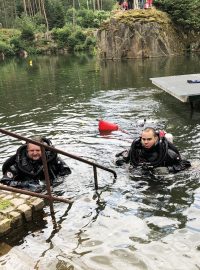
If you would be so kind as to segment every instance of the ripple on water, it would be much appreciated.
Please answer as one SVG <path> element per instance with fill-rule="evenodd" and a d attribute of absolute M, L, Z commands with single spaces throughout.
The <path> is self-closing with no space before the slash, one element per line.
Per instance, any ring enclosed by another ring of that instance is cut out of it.
<path fill-rule="evenodd" d="M 16 269 L 16 265 L 21 269 L 57 269 L 116 270 L 120 269 L 157 270 L 192 269 L 197 270 L 200 265 L 199 258 L 200 239 L 199 234 L 199 174 L 199 126 L 195 120 L 187 120 L 184 110 L 180 112 L 176 110 L 178 104 L 156 89 L 146 86 L 138 88 L 124 88 L 117 90 L 96 91 L 86 95 L 66 91 L 65 85 L 58 92 L 44 93 L 45 99 L 45 104 L 40 95 L 33 94 L 32 100 L 37 100 L 36 105 L 32 109 L 20 107 L 6 117 L 0 115 L 5 127 L 27 137 L 37 133 L 50 137 L 57 148 L 80 156 L 116 170 L 118 177 L 114 182 L 113 176 L 98 169 L 99 191 L 95 192 L 94 188 L 93 169 L 89 166 L 63 156 L 63 158 L 72 169 L 72 173 L 54 191 L 64 197 L 72 197 L 75 201 L 71 207 L 63 203 L 55 203 L 55 222 L 52 221 L 49 209 L 45 208 L 45 217 L 46 225 L 33 232 L 29 232 L 19 244 L 2 254 L 0 261 L 0 265 L 6 269 Z M 139 136 L 144 124 L 144 119 L 148 119 L 146 125 L 163 128 L 172 133 L 181 152 L 194 163 L 194 167 L 186 172 L 164 176 L 143 175 L 137 170 L 130 171 L 128 166 L 116 167 L 114 163 L 115 154 L 130 146 L 132 140 Z M 98 131 L 98 121 L 99 117 L 119 124 L 121 128 L 127 130 L 129 135 L 118 131 L 111 134 L 101 135 Z M 1 163 L 14 152 L 21 143 L 6 136 L 1 136 Z M 69 71 L 62 70 L 66 75 Z"/>

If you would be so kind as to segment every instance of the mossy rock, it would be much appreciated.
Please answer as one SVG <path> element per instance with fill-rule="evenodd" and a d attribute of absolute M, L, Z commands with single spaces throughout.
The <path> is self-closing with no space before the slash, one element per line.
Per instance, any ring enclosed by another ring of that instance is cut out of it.
<path fill-rule="evenodd" d="M 0 200 L 0 211 L 3 210 L 4 210 L 12 205 L 12 203 L 8 200 Z"/>
<path fill-rule="evenodd" d="M 147 23 L 152 22 L 156 22 L 159 24 L 168 24 L 172 23 L 167 13 L 160 11 L 154 8 L 150 8 L 152 9 L 148 9 L 144 10 L 145 9 L 123 11 L 119 11 L 112 15 L 109 20 L 103 22 L 100 28 L 106 30 L 110 23 L 110 21 L 114 21 L 113 20 L 117 23 L 123 23 L 129 26 L 130 26 L 136 22 Z"/>

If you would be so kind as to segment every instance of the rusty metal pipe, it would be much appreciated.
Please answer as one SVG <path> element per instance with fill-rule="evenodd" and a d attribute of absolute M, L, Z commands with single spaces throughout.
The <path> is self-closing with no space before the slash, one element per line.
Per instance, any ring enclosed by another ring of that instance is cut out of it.
<path fill-rule="evenodd" d="M 50 199 L 51 199 L 52 195 L 51 194 L 51 187 L 49 175 L 47 161 L 45 151 L 45 149 L 43 145 L 41 148 L 42 155 L 43 169 L 45 178 L 46 186 L 47 191 Z"/>
<path fill-rule="evenodd" d="M 93 166 L 94 177 L 95 185 L 95 189 L 98 190 L 98 186 L 97 175 L 97 171 L 96 166 Z"/>
<path fill-rule="evenodd" d="M 46 184 L 46 188 L 49 198 L 50 210 L 52 214 L 54 213 L 53 200 L 52 201 L 51 187 L 49 175 L 48 166 L 46 156 L 45 149 L 43 145 L 41 148 L 42 158 L 43 168 L 45 179 Z"/>
<path fill-rule="evenodd" d="M 3 190 L 14 192 L 22 194 L 24 194 L 37 197 L 50 200 L 63 202 L 71 204 L 72 202 L 73 204 L 73 200 L 61 198 L 59 197 L 51 196 L 51 199 L 49 196 L 49 195 L 38 193 L 33 192 L 26 190 L 16 188 L 8 186 L 1 184 L 0 185 L 0 189 Z"/>

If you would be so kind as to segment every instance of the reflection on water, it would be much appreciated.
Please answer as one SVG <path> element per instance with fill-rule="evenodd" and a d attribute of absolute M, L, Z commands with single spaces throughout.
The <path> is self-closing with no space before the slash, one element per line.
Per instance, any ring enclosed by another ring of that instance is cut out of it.
<path fill-rule="evenodd" d="M 33 64 L 29 67 L 29 60 L 13 59 L 0 64 L 0 115 L 1 127 L 25 136 L 40 134 L 50 137 L 56 147 L 68 152 L 99 163 L 117 171 L 118 177 L 115 182 L 111 174 L 98 170 L 99 188 L 98 192 L 94 192 L 93 170 L 89 166 L 68 158 L 63 157 L 72 169 L 72 174 L 54 190 L 55 194 L 75 199 L 74 203 L 69 206 L 63 203 L 55 203 L 54 207 L 55 215 L 53 220 L 48 207 L 46 207 L 43 226 L 28 231 L 21 241 L 9 246 L 8 240 L 0 245 L 0 268 L 5 269 L 40 269 L 93 269 L 97 270 L 126 269 L 200 269 L 199 253 L 200 241 L 199 229 L 200 221 L 200 201 L 199 169 L 200 139 L 199 110 L 195 111 L 191 119 L 189 107 L 153 86 L 148 78 L 199 72 L 199 55 L 155 59 L 100 62 L 88 55 L 75 56 L 35 57 L 31 59 Z M 159 175 L 145 174 L 138 170 L 130 170 L 128 166 L 118 167 L 114 165 L 115 154 L 130 146 L 132 140 L 140 135 L 145 118 L 148 125 L 165 129 L 174 135 L 174 141 L 184 157 L 192 162 L 193 167 L 187 171 L 171 175 Z M 0 165 L 22 144 L 15 139 L 0 135 L 1 147 Z M 127 133 L 118 131 L 102 135 L 98 134 L 98 121 L 100 117 L 120 125 Z"/>

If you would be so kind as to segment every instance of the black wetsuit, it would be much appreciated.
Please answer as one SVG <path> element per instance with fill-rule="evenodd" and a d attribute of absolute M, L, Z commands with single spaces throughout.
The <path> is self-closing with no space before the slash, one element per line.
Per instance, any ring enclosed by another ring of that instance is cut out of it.
<path fill-rule="evenodd" d="M 167 167 L 169 170 L 169 172 L 177 172 L 185 169 L 191 166 L 190 162 L 182 159 L 179 152 L 175 146 L 171 143 L 167 141 L 167 139 L 163 137 L 153 146 L 149 149 L 144 148 L 141 142 L 141 138 L 134 140 L 129 151 L 124 151 L 116 155 L 118 158 L 115 163 L 119 166 L 125 163 L 129 163 L 134 166 L 141 166 L 148 169 L 159 167 Z"/>
<path fill-rule="evenodd" d="M 45 180 L 42 161 L 41 159 L 37 160 L 33 160 L 28 157 L 27 152 L 27 146 L 26 144 L 17 149 L 16 155 L 14 155 L 5 161 L 2 167 L 3 176 L 0 182 L 2 184 L 18 188 L 30 190 L 36 192 L 41 192 L 40 180 Z M 58 157 L 56 153 L 45 149 L 48 168 L 49 176 L 52 185 L 58 176 L 63 176 L 71 173 L 70 169 L 60 157 Z"/>

